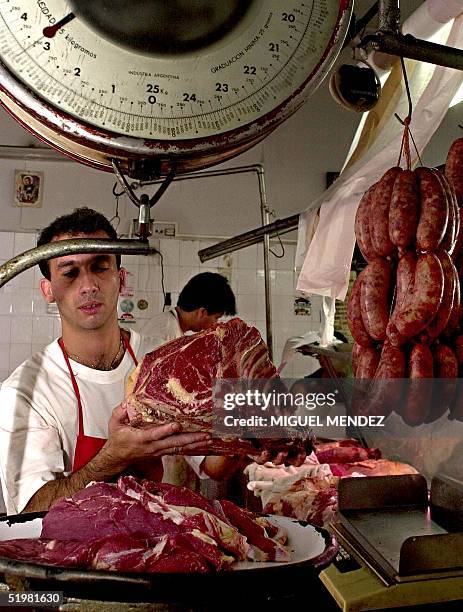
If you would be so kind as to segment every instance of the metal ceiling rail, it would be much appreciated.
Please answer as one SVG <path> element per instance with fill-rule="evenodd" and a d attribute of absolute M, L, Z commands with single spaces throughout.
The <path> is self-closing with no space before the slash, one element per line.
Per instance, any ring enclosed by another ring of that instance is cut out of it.
<path fill-rule="evenodd" d="M 370 45 L 377 51 L 401 57 L 457 69 L 463 71 L 463 50 L 418 39 L 409 34 L 405 35 L 400 33 L 400 0 L 379 0 L 379 30 L 362 38 L 359 46 L 363 47 Z"/>
<path fill-rule="evenodd" d="M 299 220 L 299 213 L 282 219 L 279 219 L 271 223 L 238 235 L 206 248 L 198 251 L 198 255 L 201 261 L 204 262 L 216 257 L 245 248 L 263 240 L 264 236 L 273 237 L 287 233 L 297 228 Z"/>

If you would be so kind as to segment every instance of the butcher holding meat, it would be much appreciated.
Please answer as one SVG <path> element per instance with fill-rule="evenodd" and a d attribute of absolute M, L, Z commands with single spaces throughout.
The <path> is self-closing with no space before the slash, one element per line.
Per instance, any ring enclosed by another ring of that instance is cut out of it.
<path fill-rule="evenodd" d="M 117 301 L 123 282 L 119 256 L 106 254 L 74 254 L 55 258 L 39 264 L 44 277 L 39 284 L 46 303 L 57 303 L 63 335 L 19 366 L 3 384 L 0 393 L 0 475 L 8 514 L 46 510 L 58 499 L 71 496 L 92 481 L 107 481 L 127 470 L 135 470 L 149 460 L 151 477 L 162 478 L 161 456 L 175 454 L 199 455 L 187 458 L 195 469 L 218 479 L 236 463 L 236 459 L 198 456 L 207 454 L 210 435 L 203 433 L 181 433 L 178 423 L 138 428 L 129 425 L 126 410 L 119 404 L 123 401 L 126 379 L 140 358 L 159 344 L 158 340 L 120 329 L 117 317 Z M 38 242 L 39 246 L 53 241 L 74 238 L 117 239 L 116 232 L 104 216 L 88 208 L 82 208 L 57 219 L 41 232 Z"/>

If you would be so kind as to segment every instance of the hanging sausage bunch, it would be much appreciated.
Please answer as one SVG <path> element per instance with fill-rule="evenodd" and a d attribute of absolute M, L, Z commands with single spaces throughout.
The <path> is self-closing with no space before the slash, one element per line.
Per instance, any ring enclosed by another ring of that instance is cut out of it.
<path fill-rule="evenodd" d="M 357 278 L 348 301 L 348 323 L 355 342 L 352 354 L 355 378 L 376 380 L 376 393 L 384 380 L 410 378 L 410 382 L 403 390 L 405 397 L 401 395 L 399 381 L 388 390 L 386 413 L 393 409 L 399 412 L 406 423 L 415 426 L 438 419 L 450 407 L 450 417 L 463 420 L 463 393 L 460 401 L 455 379 L 459 373 L 459 364 L 463 364 L 463 337 L 460 333 L 462 310 L 459 271 L 463 274 L 463 215 L 460 223 L 460 209 L 463 205 L 463 139 L 459 139 L 451 146 L 444 171 L 420 166 L 415 170 L 392 167 L 365 193 L 359 204 L 355 222 L 355 232 L 358 246 L 368 264 Z M 430 386 L 417 382 L 427 378 L 450 379 L 440 382 L 432 394 Z"/>

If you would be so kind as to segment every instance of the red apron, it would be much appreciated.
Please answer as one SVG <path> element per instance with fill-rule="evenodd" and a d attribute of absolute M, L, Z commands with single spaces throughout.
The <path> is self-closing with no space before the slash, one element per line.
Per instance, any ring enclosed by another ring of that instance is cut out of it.
<path fill-rule="evenodd" d="M 96 437 L 88 436 L 84 434 L 83 411 L 79 389 L 66 351 L 61 337 L 58 342 L 63 354 L 66 364 L 68 368 L 72 384 L 77 401 L 78 411 L 78 433 L 75 450 L 72 471 L 75 472 L 87 464 L 90 460 L 94 458 L 104 445 L 107 439 Z M 137 359 L 128 340 L 123 335 L 123 342 L 125 347 L 131 356 L 136 366 L 138 365 Z"/>

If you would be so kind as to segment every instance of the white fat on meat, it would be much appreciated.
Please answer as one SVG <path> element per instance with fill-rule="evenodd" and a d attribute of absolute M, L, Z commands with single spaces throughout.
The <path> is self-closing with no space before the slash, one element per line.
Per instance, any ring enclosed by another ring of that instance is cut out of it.
<path fill-rule="evenodd" d="M 172 377 L 166 382 L 166 387 L 175 398 L 179 401 L 185 404 L 191 403 L 195 401 L 197 393 L 193 392 L 189 393 L 182 385 L 179 379 Z"/>

